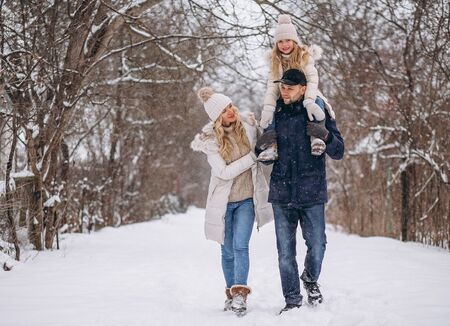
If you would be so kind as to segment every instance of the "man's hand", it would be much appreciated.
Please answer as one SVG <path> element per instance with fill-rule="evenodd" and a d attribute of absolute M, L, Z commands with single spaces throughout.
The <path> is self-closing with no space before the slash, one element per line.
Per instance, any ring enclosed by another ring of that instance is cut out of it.
<path fill-rule="evenodd" d="M 329 131 L 325 128 L 324 123 L 320 123 L 308 122 L 306 127 L 306 131 L 307 135 L 323 140 L 326 143 L 329 137 Z"/>
<path fill-rule="evenodd" d="M 264 132 L 258 139 L 255 146 L 255 150 L 258 156 L 260 152 L 261 152 L 272 146 L 277 144 L 277 140 L 276 135 L 277 137 L 275 130 L 271 130 Z"/>

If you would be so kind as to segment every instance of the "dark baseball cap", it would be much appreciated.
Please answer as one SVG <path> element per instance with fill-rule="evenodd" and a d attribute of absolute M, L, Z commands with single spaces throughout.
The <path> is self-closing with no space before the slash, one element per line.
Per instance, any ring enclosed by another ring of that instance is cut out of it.
<path fill-rule="evenodd" d="M 306 75 L 305 77 L 304 73 L 297 69 L 289 69 L 284 72 L 282 78 L 279 80 L 274 81 L 274 83 L 282 83 L 284 84 L 293 86 L 294 85 L 299 85 L 306 86 L 307 84 Z"/>

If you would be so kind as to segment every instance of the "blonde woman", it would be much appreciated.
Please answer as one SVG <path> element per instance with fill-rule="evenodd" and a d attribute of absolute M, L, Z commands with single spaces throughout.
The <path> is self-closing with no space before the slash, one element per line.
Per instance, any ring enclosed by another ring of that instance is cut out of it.
<path fill-rule="evenodd" d="M 249 243 L 255 219 L 259 228 L 273 219 L 273 212 L 271 206 L 267 201 L 268 195 L 268 186 L 260 167 L 256 164 L 256 157 L 253 151 L 256 140 L 256 122 L 252 113 L 240 113 L 228 96 L 214 92 L 210 87 L 205 87 L 199 90 L 198 94 L 211 121 L 203 129 L 201 133 L 196 135 L 194 140 L 191 144 L 192 150 L 205 152 L 211 170 L 211 175 L 206 206 L 205 229 L 206 238 L 218 242 L 221 246 L 221 262 L 226 285 L 226 298 L 224 311 L 232 310 L 239 316 L 245 315 L 247 307 L 247 297 L 251 290 L 247 283 L 249 268 Z"/>

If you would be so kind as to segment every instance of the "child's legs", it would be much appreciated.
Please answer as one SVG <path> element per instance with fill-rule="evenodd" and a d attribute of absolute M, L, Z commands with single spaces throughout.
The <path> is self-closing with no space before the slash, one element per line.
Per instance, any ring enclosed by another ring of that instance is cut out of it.
<path fill-rule="evenodd" d="M 311 143 L 311 154 L 315 156 L 319 156 L 323 154 L 326 148 L 325 142 L 322 140 L 318 138 L 312 136 L 310 137 Z M 325 104 L 323 100 L 319 97 L 317 97 L 315 102 L 320 108 L 323 112 L 326 112 L 324 108 Z M 316 120 L 315 120 L 311 122 L 316 123 L 320 124 L 325 127 L 325 119 L 320 121 Z"/>

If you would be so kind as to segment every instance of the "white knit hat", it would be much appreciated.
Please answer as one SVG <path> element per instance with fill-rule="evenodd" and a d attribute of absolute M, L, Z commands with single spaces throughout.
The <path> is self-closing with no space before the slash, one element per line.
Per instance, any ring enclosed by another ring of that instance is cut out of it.
<path fill-rule="evenodd" d="M 286 39 L 295 41 L 297 44 L 301 44 L 300 43 L 296 30 L 295 26 L 292 24 L 290 16 L 285 14 L 283 14 L 278 17 L 278 24 L 275 30 L 275 43 L 279 42 L 278 41 Z"/>
<path fill-rule="evenodd" d="M 221 114 L 224 109 L 232 102 L 230 98 L 224 95 L 219 93 L 215 93 L 210 87 L 204 87 L 199 90 L 197 94 L 201 101 L 203 102 L 205 110 L 209 117 L 213 122 L 217 120 Z"/>

